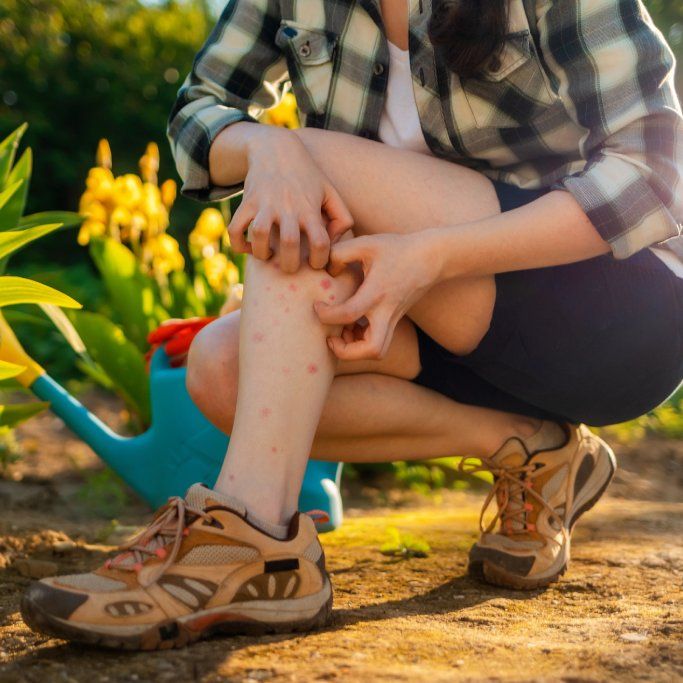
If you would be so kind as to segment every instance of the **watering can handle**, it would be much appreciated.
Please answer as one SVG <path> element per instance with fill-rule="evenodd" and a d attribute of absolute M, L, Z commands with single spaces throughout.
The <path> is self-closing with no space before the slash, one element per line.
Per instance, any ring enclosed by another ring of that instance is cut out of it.
<path fill-rule="evenodd" d="M 39 377 L 45 375 L 45 370 L 29 356 L 17 338 L 9 325 L 0 312 L 0 360 L 12 363 L 24 367 L 24 371 L 19 375 L 16 378 L 23 387 L 30 388 Z"/>

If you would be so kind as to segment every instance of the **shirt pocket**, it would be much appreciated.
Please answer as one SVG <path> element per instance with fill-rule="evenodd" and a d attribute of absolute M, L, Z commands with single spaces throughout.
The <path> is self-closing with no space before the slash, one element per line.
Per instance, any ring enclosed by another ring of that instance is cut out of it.
<path fill-rule="evenodd" d="M 553 91 L 551 85 L 536 53 L 529 30 L 525 30 L 508 35 L 501 53 L 491 59 L 478 77 L 461 80 L 461 86 L 472 115 L 476 128 L 513 128 L 525 125 L 548 109 L 560 99 Z"/>
<path fill-rule="evenodd" d="M 276 44 L 282 49 L 287 61 L 289 74 L 299 109 L 305 114 L 325 114 L 330 93 L 333 74 L 333 58 L 338 36 L 322 29 L 305 27 L 289 20 L 283 20 L 276 35 Z"/>

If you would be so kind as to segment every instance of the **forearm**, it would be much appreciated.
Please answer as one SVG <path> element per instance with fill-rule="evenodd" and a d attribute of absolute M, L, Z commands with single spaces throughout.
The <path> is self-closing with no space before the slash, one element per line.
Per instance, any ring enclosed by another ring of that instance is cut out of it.
<path fill-rule="evenodd" d="M 565 191 L 553 191 L 526 206 L 479 221 L 456 226 L 431 229 L 426 236 L 429 256 L 439 267 L 438 281 L 465 276 L 485 275 L 565 264 L 589 259 L 610 252 L 609 245 L 602 239 L 572 195 Z"/>
<path fill-rule="evenodd" d="M 279 143 L 290 140 L 295 143 L 296 139 L 289 130 L 245 121 L 241 121 L 226 127 L 215 139 L 209 151 L 209 171 L 212 184 L 221 187 L 228 187 L 244 181 L 253 160 L 258 155 L 267 154 L 277 163 L 281 148 L 286 146 Z"/>

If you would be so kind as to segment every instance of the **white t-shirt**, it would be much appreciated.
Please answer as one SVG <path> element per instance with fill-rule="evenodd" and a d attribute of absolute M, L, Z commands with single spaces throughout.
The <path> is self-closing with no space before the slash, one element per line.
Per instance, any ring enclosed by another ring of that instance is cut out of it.
<path fill-rule="evenodd" d="M 380 140 L 390 146 L 427 154 L 432 154 L 423 136 L 414 96 L 409 56 L 409 51 L 401 49 L 389 41 L 390 67 L 384 107 L 378 131 Z M 670 250 L 652 247 L 651 251 L 659 258 L 679 277 L 683 278 L 683 262 Z"/>

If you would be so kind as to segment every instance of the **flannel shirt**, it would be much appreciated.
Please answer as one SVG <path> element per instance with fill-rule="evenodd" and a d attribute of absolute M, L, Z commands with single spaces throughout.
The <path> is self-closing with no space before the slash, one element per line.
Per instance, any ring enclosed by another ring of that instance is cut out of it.
<path fill-rule="evenodd" d="M 475 169 L 490 178 L 525 188 L 555 188 L 570 191 L 617 258 L 625 258 L 646 247 L 662 243 L 683 259 L 683 118 L 674 87 L 674 56 L 640 0 L 509 0 L 509 30 L 502 53 L 488 64 L 476 78 L 463 79 L 449 71 L 427 36 L 433 0 L 409 0 L 409 51 L 415 98 L 425 140 L 434 155 Z M 212 141 L 226 126 L 241 120 L 255 121 L 256 112 L 277 104 L 280 82 L 289 78 L 306 126 L 330 129 L 377 140 L 388 77 L 389 55 L 378 0 L 230 0 L 196 59 L 170 115 L 168 133 L 185 194 L 209 201 L 232 195 L 242 187 L 211 187 L 207 159 Z"/>

